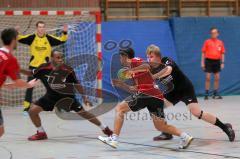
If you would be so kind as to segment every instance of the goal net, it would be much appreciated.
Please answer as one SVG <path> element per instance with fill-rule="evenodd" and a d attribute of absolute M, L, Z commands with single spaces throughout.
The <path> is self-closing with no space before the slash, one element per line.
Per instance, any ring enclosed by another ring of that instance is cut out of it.
<path fill-rule="evenodd" d="M 46 23 L 46 27 L 47 33 L 55 35 L 59 35 L 62 30 L 64 24 L 68 24 L 68 39 L 66 43 L 52 49 L 57 49 L 63 52 L 65 56 L 65 61 L 69 66 L 73 67 L 76 73 L 77 77 L 81 84 L 87 88 L 95 88 L 99 91 L 92 89 L 86 89 L 85 92 L 90 95 L 89 98 L 93 104 L 98 104 L 101 102 L 101 98 L 97 98 L 101 89 L 101 26 L 100 15 L 98 12 L 94 12 L 68 11 L 0 11 L 0 19 L 1 17 L 0 31 L 7 27 L 11 27 L 20 26 L 20 34 L 29 34 L 34 33 L 36 28 L 35 25 L 37 21 L 43 21 Z M 22 105 L 24 100 L 25 94 L 25 90 L 12 90 L 0 89 L 0 104 L 4 106 L 18 106 Z M 25 69 L 28 69 L 30 59 L 30 55 L 29 46 L 18 43 L 18 46 L 15 55 L 17 58 L 21 67 Z M 42 84 L 34 88 L 33 97 L 33 101 L 45 94 L 45 89 Z M 81 103 L 81 95 L 76 94 Z M 22 78 L 26 80 L 27 76 L 21 75 Z M 9 79 L 6 81 L 10 81 Z"/>

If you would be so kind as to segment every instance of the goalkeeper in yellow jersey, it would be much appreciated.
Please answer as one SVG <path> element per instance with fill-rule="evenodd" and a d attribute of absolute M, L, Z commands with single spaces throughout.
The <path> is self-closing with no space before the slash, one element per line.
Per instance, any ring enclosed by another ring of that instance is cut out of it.
<path fill-rule="evenodd" d="M 29 69 L 33 70 L 40 66 L 41 64 L 49 62 L 50 57 L 51 55 L 52 47 L 60 45 L 66 42 L 68 37 L 67 33 L 68 29 L 68 25 L 64 25 L 62 33 L 62 35 L 57 37 L 53 35 L 49 34 L 46 33 L 45 24 L 46 23 L 42 21 L 38 21 L 36 24 L 36 32 L 32 34 L 24 35 L 18 35 L 18 42 L 22 43 L 23 44 L 29 45 L 30 49 L 31 58 L 29 64 Z M 25 96 L 24 107 L 24 111 L 28 111 L 30 107 L 30 103 L 32 102 L 32 98 L 33 88 L 29 89 L 27 89 Z M 28 77 L 28 81 L 32 80 L 34 78 L 32 77 Z"/>

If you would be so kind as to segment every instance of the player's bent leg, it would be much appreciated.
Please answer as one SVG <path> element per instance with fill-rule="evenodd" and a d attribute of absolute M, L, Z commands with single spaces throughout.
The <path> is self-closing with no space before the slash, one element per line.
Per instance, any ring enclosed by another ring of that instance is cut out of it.
<path fill-rule="evenodd" d="M 29 110 L 29 115 L 31 120 L 36 127 L 40 127 L 41 125 L 41 120 L 39 114 L 39 113 L 43 111 L 43 108 L 39 106 L 32 104 L 32 105 Z"/>
<path fill-rule="evenodd" d="M 84 108 L 81 109 L 81 110 L 77 112 L 80 116 L 84 118 L 95 125 L 101 128 L 101 129 L 105 135 L 110 136 L 113 134 L 112 130 L 110 130 L 108 126 L 106 126 L 99 121 L 95 116 L 95 115 L 92 114 L 84 110 Z"/>
<path fill-rule="evenodd" d="M 173 103 L 172 103 L 166 99 L 164 97 L 164 109 L 169 107 L 173 106 Z"/>
<path fill-rule="evenodd" d="M 193 137 L 184 132 L 183 132 L 175 127 L 166 123 L 164 119 L 164 101 L 156 98 L 150 98 L 150 100 L 148 100 L 148 104 L 147 108 L 150 113 L 153 120 L 154 125 L 157 130 L 167 133 L 177 136 L 179 136 L 181 140 L 180 139 L 180 143 L 178 147 L 178 148 L 182 149 L 186 149 L 190 144 L 193 139 Z"/>
<path fill-rule="evenodd" d="M 29 111 L 29 115 L 32 122 L 35 126 L 37 129 L 37 133 L 29 137 L 28 140 L 32 141 L 37 140 L 42 140 L 47 139 L 47 135 L 43 128 L 41 124 L 41 120 L 39 114 L 39 113 L 43 111 L 43 108 L 39 106 L 33 104 L 30 108 Z"/>
<path fill-rule="evenodd" d="M 189 148 L 188 147 L 191 143 L 193 139 L 193 137 L 184 132 L 181 131 L 175 127 L 171 125 L 168 125 L 165 121 L 164 119 L 154 116 L 156 115 L 151 115 L 153 120 L 154 125 L 156 129 L 165 133 L 171 134 L 177 136 L 179 136 L 181 140 L 180 141 L 178 148 L 183 149 Z"/>
<path fill-rule="evenodd" d="M 92 114 L 88 112 L 83 109 L 77 112 L 77 114 L 78 114 L 85 119 L 97 126 L 100 126 L 101 124 L 101 122 Z"/>
<path fill-rule="evenodd" d="M 182 132 L 175 127 L 167 124 L 164 119 L 157 117 L 153 115 L 151 115 L 153 120 L 154 125 L 157 130 L 167 133 L 177 136 L 180 136 Z"/>
<path fill-rule="evenodd" d="M 188 105 L 188 107 L 190 111 L 190 113 L 196 117 L 196 118 L 201 119 L 209 123 L 214 125 L 216 122 L 216 117 L 209 113 L 201 110 L 201 109 L 198 103 L 192 103 Z"/>
<path fill-rule="evenodd" d="M 120 134 L 121 129 L 124 121 L 124 114 L 130 111 L 131 111 L 131 110 L 127 102 L 124 101 L 120 103 L 116 106 L 115 111 L 116 115 L 115 113 L 114 128 L 114 134 L 119 136 Z"/>
<path fill-rule="evenodd" d="M 153 137 L 153 140 L 156 141 L 167 140 L 171 140 L 173 137 L 173 135 L 168 133 L 162 132 L 160 135 Z M 169 107 L 173 106 L 173 104 L 169 101 L 166 99 L 164 99 L 164 109 L 168 108 Z M 166 120 L 165 122 L 167 123 Z"/>
<path fill-rule="evenodd" d="M 202 110 L 201 109 L 198 103 L 190 103 L 188 106 L 190 111 L 193 115 L 199 119 L 201 119 L 209 123 L 217 126 L 223 130 L 227 135 L 229 139 L 230 142 L 231 140 L 231 142 L 235 140 L 235 133 L 233 129 L 232 130 L 232 125 L 228 123 L 225 124 L 220 121 L 217 117 L 209 113 Z"/>
<path fill-rule="evenodd" d="M 116 106 L 115 110 L 116 114 L 115 113 L 114 130 L 113 135 L 109 137 L 105 137 L 99 136 L 98 139 L 104 143 L 114 148 L 117 148 L 118 144 L 118 137 L 120 134 L 121 129 L 124 121 L 124 114 L 130 111 L 131 111 L 131 110 L 127 102 L 125 101 L 124 101 L 120 103 Z"/>

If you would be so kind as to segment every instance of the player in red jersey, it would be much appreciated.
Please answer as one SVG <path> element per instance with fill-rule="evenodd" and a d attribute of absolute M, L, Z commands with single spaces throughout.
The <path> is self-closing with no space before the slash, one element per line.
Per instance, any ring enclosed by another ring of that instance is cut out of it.
<path fill-rule="evenodd" d="M 16 30 L 12 28 L 6 28 L 8 29 L 4 29 L 1 33 L 1 39 L 4 46 L 1 48 L 0 49 L 0 89 L 3 85 L 4 88 L 14 89 L 12 88 L 30 88 L 34 87 L 37 83 L 37 81 L 35 80 L 31 81 L 28 83 L 21 79 L 20 80 L 19 71 L 20 68 L 16 58 L 12 54 L 17 45 L 17 36 L 18 34 Z M 0 111 L 0 137 L 2 136 L 4 132 L 3 119 L 1 111 L 1 108 Z M 13 82 L 8 84 L 4 84 L 5 80 L 6 82 L 7 77 L 9 77 L 11 78 Z"/>
<path fill-rule="evenodd" d="M 165 132 L 181 137 L 181 141 L 179 147 L 179 148 L 184 149 L 188 147 L 193 139 L 194 138 L 186 133 L 182 132 L 175 127 L 167 124 L 164 120 L 163 103 L 164 105 L 163 98 L 164 98 L 162 92 L 158 89 L 153 86 L 155 86 L 154 81 L 149 71 L 139 72 L 135 74 L 131 74 L 131 69 L 140 65 L 143 63 L 143 59 L 135 57 L 134 50 L 130 48 L 119 51 L 120 56 L 120 60 L 121 64 L 125 67 L 129 67 L 129 69 L 125 72 L 130 75 L 127 76 L 131 76 L 135 84 L 134 86 L 130 86 L 123 82 L 117 80 L 113 80 L 113 84 L 118 87 L 132 91 L 136 92 L 127 98 L 116 106 L 116 113 L 114 125 L 114 131 L 113 135 L 109 137 L 105 137 L 99 136 L 98 139 L 114 148 L 117 148 L 118 142 L 118 137 L 120 134 L 121 129 L 123 125 L 124 118 L 124 114 L 130 111 L 136 112 L 142 109 L 147 108 L 153 120 L 154 125 L 157 130 Z"/>
<path fill-rule="evenodd" d="M 199 119 L 203 120 L 213 125 L 217 126 L 221 129 L 228 135 L 229 141 L 233 142 L 235 139 L 235 133 L 230 123 L 223 123 L 222 121 L 212 114 L 201 110 L 201 109 L 196 96 L 193 84 L 188 78 L 180 69 L 176 63 L 171 59 L 167 57 L 162 57 L 159 47 L 155 45 L 151 45 L 147 48 L 147 52 L 146 52 L 148 60 L 148 64 L 143 64 L 131 70 L 133 72 L 138 72 L 144 70 L 149 70 L 153 75 L 153 79 L 155 79 L 156 84 L 162 83 L 166 88 L 169 87 L 169 88 L 164 95 L 165 101 L 166 106 L 175 105 L 181 101 L 184 102 L 189 109 L 191 114 L 192 114 Z M 154 138 L 155 141 L 160 140 L 167 140 L 172 138 L 172 134 L 162 133 L 162 134 Z M 163 88 L 162 86 L 158 88 Z M 160 90 L 164 91 L 163 89 Z"/>

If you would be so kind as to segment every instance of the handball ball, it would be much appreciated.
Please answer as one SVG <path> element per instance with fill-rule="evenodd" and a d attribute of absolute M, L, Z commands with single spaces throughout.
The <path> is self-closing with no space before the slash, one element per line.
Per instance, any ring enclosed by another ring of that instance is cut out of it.
<path fill-rule="evenodd" d="M 121 68 L 118 72 L 117 75 L 118 79 L 123 81 L 131 78 L 131 76 L 126 76 L 128 75 L 124 72 L 129 69 L 127 67 L 123 67 L 125 68 Z"/>

